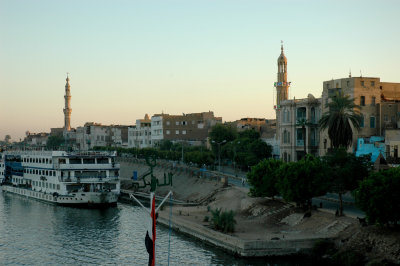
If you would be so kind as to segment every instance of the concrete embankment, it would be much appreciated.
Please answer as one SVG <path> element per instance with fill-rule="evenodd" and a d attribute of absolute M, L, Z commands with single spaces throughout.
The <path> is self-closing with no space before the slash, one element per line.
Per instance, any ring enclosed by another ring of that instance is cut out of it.
<path fill-rule="evenodd" d="M 282 240 L 283 239 L 275 240 L 245 240 L 216 231 L 201 225 L 183 220 L 176 217 L 172 217 L 171 222 L 171 227 L 176 231 L 208 243 L 224 250 L 237 256 L 244 257 L 255 257 L 278 256 L 286 256 L 304 253 L 308 253 L 316 242 L 323 238 L 294 239 Z M 168 211 L 160 212 L 157 222 L 169 227 L 170 224 Z"/>
<path fill-rule="evenodd" d="M 154 170 L 154 175 L 162 181 L 162 175 L 166 172 L 173 171 L 173 186 L 168 186 L 157 188 L 157 195 L 162 196 L 167 194 L 169 190 L 173 191 L 174 203 L 172 209 L 171 222 L 169 216 L 171 211 L 168 206 L 159 212 L 158 223 L 168 227 L 171 223 L 171 227 L 176 231 L 220 248 L 229 253 L 242 257 L 288 256 L 303 253 L 308 253 L 317 240 L 337 237 L 338 233 L 344 230 L 352 222 L 345 218 L 337 218 L 332 214 L 315 211 L 311 217 L 303 218 L 304 214 L 289 204 L 265 198 L 249 198 L 247 189 L 239 187 L 224 187 L 221 176 L 199 176 L 197 172 L 188 167 L 174 166 L 167 162 L 160 162 Z M 209 222 L 205 222 L 205 217 L 210 215 L 209 209 L 233 210 L 236 214 L 235 218 L 237 222 L 234 234 L 225 234 L 212 229 Z M 121 179 L 128 181 L 133 171 L 137 171 L 139 177 L 149 169 L 143 161 L 131 160 L 121 160 Z M 148 190 L 144 189 L 137 196 L 148 202 Z M 123 198 L 128 202 L 133 203 L 129 198 L 129 189 Z M 169 199 L 166 204 L 169 205 Z"/>

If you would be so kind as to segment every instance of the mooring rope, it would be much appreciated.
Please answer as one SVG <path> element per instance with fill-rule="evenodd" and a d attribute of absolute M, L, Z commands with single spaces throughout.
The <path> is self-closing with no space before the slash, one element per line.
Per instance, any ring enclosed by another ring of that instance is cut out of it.
<path fill-rule="evenodd" d="M 169 234 L 168 251 L 168 266 L 170 265 L 170 251 L 171 235 L 172 227 L 171 227 L 172 211 L 172 192 L 170 195 L 170 207 L 169 224 Z"/>

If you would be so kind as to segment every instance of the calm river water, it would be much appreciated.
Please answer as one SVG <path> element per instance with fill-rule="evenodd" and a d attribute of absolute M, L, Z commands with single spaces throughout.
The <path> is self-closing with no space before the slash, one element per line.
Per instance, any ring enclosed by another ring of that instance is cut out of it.
<path fill-rule="evenodd" d="M 0 193 L 0 265 L 85 265 L 89 264 L 102 265 L 147 265 L 148 256 L 144 244 L 145 228 L 143 224 L 144 213 L 139 207 L 119 203 L 118 207 L 102 210 L 95 210 L 79 209 L 57 206 L 11 194 Z M 171 231 L 170 265 L 306 265 L 305 261 L 278 259 L 249 260 L 237 259 L 219 250 Z M 168 265 L 168 252 L 169 232 L 168 228 L 158 226 L 156 265 Z"/>

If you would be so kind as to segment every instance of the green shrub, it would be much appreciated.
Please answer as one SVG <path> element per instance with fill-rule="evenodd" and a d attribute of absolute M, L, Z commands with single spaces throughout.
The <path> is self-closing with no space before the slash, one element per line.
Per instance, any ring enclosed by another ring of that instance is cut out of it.
<path fill-rule="evenodd" d="M 318 240 L 314 245 L 312 249 L 312 255 L 318 257 L 320 257 L 324 255 L 333 255 L 336 251 L 335 246 L 333 241 L 325 239 L 320 239 L 322 240 Z"/>
<path fill-rule="evenodd" d="M 360 265 L 360 266 L 364 265 L 364 257 L 363 255 L 351 250 L 347 250 L 349 251 L 340 252 L 336 253 L 333 257 L 334 262 L 338 265 L 349 266 L 356 266 Z"/>
<path fill-rule="evenodd" d="M 203 221 L 206 222 L 210 221 L 209 220 L 209 216 L 205 216 Z"/>
<path fill-rule="evenodd" d="M 212 217 L 211 218 L 211 223 L 214 229 L 221 231 L 225 233 L 232 232 L 234 232 L 235 224 L 236 224 L 235 215 L 234 211 L 230 210 L 231 211 L 224 211 L 222 212 L 220 208 L 219 210 L 218 208 L 214 210 L 211 210 Z"/>

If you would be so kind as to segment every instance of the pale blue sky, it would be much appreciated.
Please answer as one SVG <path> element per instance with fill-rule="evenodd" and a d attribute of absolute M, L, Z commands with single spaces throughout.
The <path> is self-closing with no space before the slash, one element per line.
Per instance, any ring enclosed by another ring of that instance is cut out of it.
<path fill-rule="evenodd" d="M 288 76 L 292 84 L 290 97 L 302 98 L 311 93 L 320 98 L 323 81 L 347 76 L 350 67 L 354 76 L 375 76 L 389 82 L 400 82 L 400 1 L 303 1 L 299 0 L 285 1 L 186 0 L 164 1 L 81 1 L 34 1 L 0 0 L 0 140 L 8 133 L 15 139 L 22 138 L 26 130 L 33 132 L 48 132 L 51 127 L 61 127 L 63 123 L 64 88 L 66 72 L 70 72 L 72 101 L 72 127 L 78 127 L 89 121 L 107 124 L 134 124 L 136 119 L 161 112 L 177 114 L 212 110 L 226 121 L 249 117 L 273 118 L 273 87 L 277 70 L 276 61 L 280 52 L 280 40 L 284 40 L 285 51 L 288 59 Z"/>

